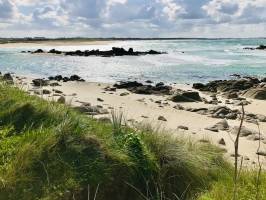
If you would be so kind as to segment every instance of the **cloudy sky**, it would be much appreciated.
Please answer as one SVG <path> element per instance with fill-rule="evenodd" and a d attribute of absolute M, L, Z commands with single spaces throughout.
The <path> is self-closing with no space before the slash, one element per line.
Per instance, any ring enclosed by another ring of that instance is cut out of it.
<path fill-rule="evenodd" d="M 266 0 L 0 0 L 0 37 L 16 37 L 35 36 L 58 37 L 72 37 L 76 36 L 89 37 L 266 37 Z"/>

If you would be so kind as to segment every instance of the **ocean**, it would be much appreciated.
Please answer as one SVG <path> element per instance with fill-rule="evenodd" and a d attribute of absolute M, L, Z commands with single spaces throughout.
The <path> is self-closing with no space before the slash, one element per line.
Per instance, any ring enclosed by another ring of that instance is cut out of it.
<path fill-rule="evenodd" d="M 266 51 L 256 50 L 244 50 L 243 47 L 255 47 L 261 44 L 266 44 L 266 39 L 181 39 L 177 40 L 160 40 L 138 41 L 119 41 L 105 45 L 71 46 L 49 46 L 41 45 L 35 48 L 26 46 L 17 48 L 0 48 L 0 72 L 13 72 L 20 75 L 24 75 L 34 77 L 46 77 L 60 74 L 64 76 L 75 74 L 79 75 L 87 81 L 111 83 L 123 80 L 135 80 L 142 81 L 149 80 L 157 82 L 161 81 L 169 83 L 182 83 L 207 82 L 211 80 L 222 79 L 229 79 L 231 74 L 249 75 L 262 77 L 266 77 Z M 127 48 L 132 47 L 136 50 L 143 51 L 152 49 L 159 51 L 166 51 L 168 54 L 156 55 L 151 55 L 132 57 L 128 56 L 118 57 L 80 57 L 49 55 L 41 55 L 22 53 L 20 51 L 34 50 L 41 48 L 47 50 L 54 48 L 58 50 L 89 50 L 93 49 L 108 50 L 114 46 Z"/>

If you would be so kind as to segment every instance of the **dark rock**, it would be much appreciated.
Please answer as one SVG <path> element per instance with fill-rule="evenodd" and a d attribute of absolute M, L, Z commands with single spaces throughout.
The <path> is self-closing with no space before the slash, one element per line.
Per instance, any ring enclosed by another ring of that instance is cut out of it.
<path fill-rule="evenodd" d="M 10 84 L 14 84 L 14 81 L 12 75 L 9 73 L 7 73 L 3 75 L 3 80 Z"/>
<path fill-rule="evenodd" d="M 250 98 L 261 100 L 266 100 L 266 88 L 253 88 L 244 93 L 244 96 Z"/>
<path fill-rule="evenodd" d="M 118 84 L 115 84 L 114 87 L 120 89 L 126 89 L 133 93 L 140 94 L 167 94 L 167 95 L 171 93 L 172 87 L 163 85 L 161 84 L 155 86 L 149 85 L 144 85 L 141 83 L 134 81 L 130 81 L 126 82 L 122 82 Z"/>
<path fill-rule="evenodd" d="M 259 151 L 255 154 L 262 156 L 266 156 L 266 151 Z"/>
<path fill-rule="evenodd" d="M 47 80 L 41 79 L 35 79 L 33 80 L 32 81 L 34 86 L 40 87 L 43 86 L 48 86 L 49 82 Z"/>
<path fill-rule="evenodd" d="M 181 105 L 178 104 L 173 107 L 174 108 L 178 110 L 184 110 L 185 108 Z"/>
<path fill-rule="evenodd" d="M 143 84 L 141 83 L 139 83 L 135 81 L 130 81 L 128 82 L 122 82 L 118 84 L 115 84 L 114 87 L 120 89 L 127 89 L 137 87 L 143 86 Z"/>
<path fill-rule="evenodd" d="M 104 102 L 104 100 L 100 98 L 97 98 L 97 101 L 102 102 Z"/>
<path fill-rule="evenodd" d="M 73 81 L 78 81 L 82 78 L 77 75 L 72 75 L 71 77 L 70 75 L 70 80 Z"/>
<path fill-rule="evenodd" d="M 224 139 L 222 138 L 217 142 L 221 145 L 224 145 L 225 147 L 226 144 Z"/>
<path fill-rule="evenodd" d="M 41 49 L 38 49 L 35 51 L 31 53 L 43 53 L 45 52 Z"/>
<path fill-rule="evenodd" d="M 227 92 L 229 93 L 225 93 L 223 96 L 228 99 L 233 99 L 238 98 L 238 94 L 235 92 Z"/>
<path fill-rule="evenodd" d="M 145 82 L 150 84 L 154 82 L 150 80 L 149 80 L 148 80 Z M 266 81 L 265 80 L 265 82 L 266 82 Z"/>
<path fill-rule="evenodd" d="M 62 75 L 58 75 L 54 77 L 54 80 L 59 81 L 63 80 L 63 79 Z"/>
<path fill-rule="evenodd" d="M 62 52 L 54 49 L 50 49 L 52 50 L 48 51 L 48 53 L 57 54 L 62 54 Z"/>
<path fill-rule="evenodd" d="M 65 97 L 61 96 L 60 96 L 58 100 L 56 101 L 61 104 L 65 104 L 66 100 Z"/>
<path fill-rule="evenodd" d="M 228 123 L 225 119 L 221 121 L 212 126 L 206 128 L 204 129 L 212 131 L 214 132 L 218 132 L 220 130 L 225 131 L 223 130 L 228 130 L 229 128 L 229 127 Z"/>
<path fill-rule="evenodd" d="M 189 130 L 189 128 L 185 126 L 181 126 L 183 125 L 179 126 L 178 125 L 178 129 L 185 130 Z"/>
<path fill-rule="evenodd" d="M 123 92 L 125 93 L 121 93 L 120 96 L 126 96 L 130 94 L 127 92 Z"/>
<path fill-rule="evenodd" d="M 167 120 L 164 116 L 160 116 L 159 115 L 158 120 L 163 121 L 167 121 Z"/>
<path fill-rule="evenodd" d="M 174 102 L 189 102 L 202 101 L 201 97 L 200 97 L 198 92 L 190 91 L 178 91 L 176 94 L 175 93 L 171 99 Z"/>
<path fill-rule="evenodd" d="M 46 89 L 44 89 L 42 93 L 45 94 L 51 94 L 51 91 Z"/>
<path fill-rule="evenodd" d="M 71 78 L 65 77 L 63 78 L 63 82 L 67 82 L 71 80 L 69 79 Z"/>
<path fill-rule="evenodd" d="M 115 92 L 116 90 L 116 88 L 115 87 L 111 87 L 109 86 L 103 89 L 106 91 Z"/>
<path fill-rule="evenodd" d="M 255 135 L 260 134 L 256 131 L 251 129 L 249 129 L 244 126 L 241 128 L 240 135 L 242 137 L 246 137 L 250 135 Z M 239 128 L 240 127 L 237 126 L 233 127 L 230 131 L 232 134 L 237 135 L 239 130 Z"/>
<path fill-rule="evenodd" d="M 206 86 L 204 84 L 200 83 L 194 83 L 193 86 L 193 88 L 199 90 L 204 88 Z"/>
<path fill-rule="evenodd" d="M 113 47 L 112 50 L 105 51 L 95 50 L 87 50 L 83 51 L 79 50 L 73 51 L 65 51 L 67 52 L 60 51 L 53 49 L 52 49 L 47 53 L 54 54 L 63 54 L 67 56 L 100 56 L 104 57 L 121 56 L 133 56 L 150 55 L 163 54 L 166 52 L 160 52 L 152 50 L 143 52 L 138 51 L 134 51 L 133 48 L 129 48 L 129 50 L 128 51 L 123 48 L 121 48 Z M 39 49 L 37 50 L 30 53 L 43 53 L 45 52 L 41 49 Z"/>

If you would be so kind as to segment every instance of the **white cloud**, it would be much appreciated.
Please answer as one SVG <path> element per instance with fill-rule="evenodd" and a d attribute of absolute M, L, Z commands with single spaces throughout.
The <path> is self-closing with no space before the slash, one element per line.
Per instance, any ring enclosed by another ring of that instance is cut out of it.
<path fill-rule="evenodd" d="M 215 36 L 219 37 L 228 35 L 227 31 L 230 30 L 231 35 L 243 34 L 243 36 L 264 36 L 265 32 L 266 14 L 266 0 L 74 0 L 4 0 L 0 0 L 0 35 L 4 34 L 8 36 L 13 35 L 28 36 L 28 34 L 37 35 L 46 33 L 46 36 L 76 36 L 99 37 L 117 36 L 134 37 L 194 37 Z M 256 27 L 256 32 L 247 29 Z"/>

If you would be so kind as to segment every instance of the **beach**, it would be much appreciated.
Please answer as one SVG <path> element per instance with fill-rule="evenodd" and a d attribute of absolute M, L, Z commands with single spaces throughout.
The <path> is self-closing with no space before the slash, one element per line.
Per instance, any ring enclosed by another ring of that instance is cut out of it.
<path fill-rule="evenodd" d="M 106 40 L 102 40 L 96 41 L 98 40 L 84 41 L 70 41 L 72 40 L 60 41 L 61 40 L 56 41 L 50 40 L 52 41 L 34 41 L 22 42 L 24 41 L 18 42 L 3 43 L 1 44 L 0 42 L 0 48 L 19 48 L 28 47 L 32 48 L 42 46 L 58 46 L 56 47 L 65 46 L 79 46 L 98 45 L 106 45 L 114 42 Z"/>
<path fill-rule="evenodd" d="M 225 150 L 225 157 L 232 162 L 234 161 L 234 142 L 236 135 L 229 131 L 235 127 L 239 127 L 240 123 L 240 119 L 231 120 L 227 119 L 229 126 L 228 130 L 220 130 L 216 132 L 205 129 L 223 120 L 194 112 L 190 112 L 185 109 L 177 109 L 177 105 L 186 108 L 204 108 L 209 109 L 215 107 L 213 105 L 202 102 L 196 102 L 176 103 L 170 100 L 168 95 L 156 95 L 152 94 L 146 95 L 133 93 L 125 89 L 108 90 L 108 88 L 113 88 L 112 84 L 92 82 L 79 82 L 75 81 L 65 82 L 59 82 L 55 81 L 59 86 L 36 87 L 32 85 L 32 78 L 26 77 L 19 77 L 15 81 L 19 88 L 22 88 L 31 94 L 39 96 L 50 101 L 56 101 L 63 96 L 66 104 L 75 107 L 81 107 L 85 104 L 92 106 L 97 106 L 102 109 L 107 110 L 103 114 L 99 113 L 92 116 L 96 118 L 111 118 L 111 111 L 123 113 L 125 122 L 131 126 L 138 124 L 149 124 L 156 129 L 158 128 L 177 136 L 186 138 L 189 142 L 190 139 L 202 142 L 209 142 Z M 240 137 L 239 154 L 244 159 L 243 166 L 254 169 L 257 165 L 257 153 L 259 140 L 251 137 Z M 251 104 L 244 106 L 246 113 L 260 114 L 266 116 L 266 101 L 246 98 Z M 251 123 L 245 121 L 243 125 L 244 127 L 254 131 L 255 134 L 260 128 L 261 138 L 266 137 L 266 122 L 259 122 L 259 126 L 255 123 Z M 180 89 L 187 91 L 196 91 L 191 85 L 185 84 L 172 84 L 173 90 Z M 227 106 L 232 109 L 237 109 L 241 110 L 241 106 L 231 105 L 227 105 L 223 102 L 227 101 L 223 96 L 218 94 L 217 98 L 221 103 L 215 106 Z M 260 150 L 265 152 L 266 148 L 265 140 L 260 140 Z M 198 92 L 202 98 L 211 99 L 210 94 L 203 92 Z M 51 94 L 43 94 L 43 90 L 48 90 Z M 262 161 L 265 168 L 265 156 Z"/>

